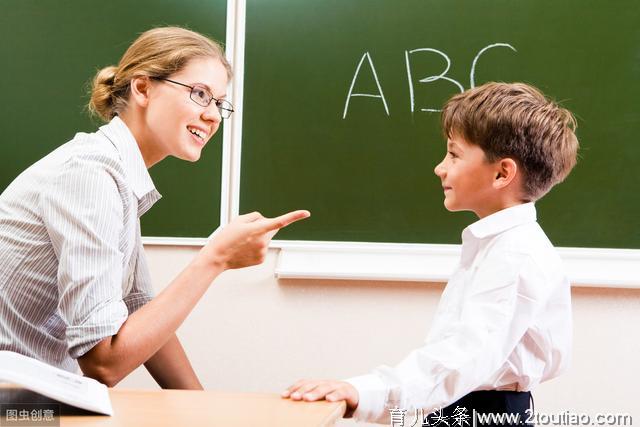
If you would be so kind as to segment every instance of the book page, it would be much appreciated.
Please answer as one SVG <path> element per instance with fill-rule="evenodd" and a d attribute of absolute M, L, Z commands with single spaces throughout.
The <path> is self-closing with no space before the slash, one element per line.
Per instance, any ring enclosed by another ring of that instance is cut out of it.
<path fill-rule="evenodd" d="M 0 351 L 0 382 L 11 382 L 46 396 L 73 406 L 108 415 L 112 415 L 113 411 L 106 386 L 93 379 L 68 372 L 20 354 L 8 351 Z"/>

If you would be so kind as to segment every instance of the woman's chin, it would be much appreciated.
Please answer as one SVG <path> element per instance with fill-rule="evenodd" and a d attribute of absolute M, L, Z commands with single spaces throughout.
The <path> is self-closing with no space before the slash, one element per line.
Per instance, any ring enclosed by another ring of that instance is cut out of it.
<path fill-rule="evenodd" d="M 177 153 L 173 156 L 179 159 L 190 162 L 195 162 L 199 160 L 201 156 L 201 152 L 202 150 L 198 148 L 199 149 L 194 149 L 186 150 L 182 152 L 178 153 Z"/>

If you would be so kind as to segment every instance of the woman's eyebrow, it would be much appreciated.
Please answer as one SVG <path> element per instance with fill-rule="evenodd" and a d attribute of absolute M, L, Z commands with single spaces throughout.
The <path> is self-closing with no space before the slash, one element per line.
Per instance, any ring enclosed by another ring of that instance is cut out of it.
<path fill-rule="evenodd" d="M 202 86 L 206 88 L 214 97 L 218 99 L 222 99 L 226 98 L 227 94 L 226 93 L 221 95 L 217 96 L 214 95 L 215 92 L 214 91 L 208 84 L 200 82 L 196 82 L 198 83 L 192 83 L 191 86 Z"/>

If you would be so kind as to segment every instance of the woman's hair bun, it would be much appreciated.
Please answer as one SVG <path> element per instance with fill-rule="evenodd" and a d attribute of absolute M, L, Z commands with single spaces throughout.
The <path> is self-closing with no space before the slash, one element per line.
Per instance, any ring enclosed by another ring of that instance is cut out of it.
<path fill-rule="evenodd" d="M 91 113 L 97 115 L 105 121 L 109 121 L 115 114 L 113 107 L 113 96 L 115 79 L 117 71 L 117 67 L 113 66 L 107 66 L 98 71 L 95 76 L 92 83 L 90 103 L 88 107 Z"/>

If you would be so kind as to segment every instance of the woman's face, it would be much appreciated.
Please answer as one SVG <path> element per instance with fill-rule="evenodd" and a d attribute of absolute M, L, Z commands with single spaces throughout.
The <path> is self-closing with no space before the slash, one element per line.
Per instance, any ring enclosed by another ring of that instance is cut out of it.
<path fill-rule="evenodd" d="M 145 117 L 148 141 L 147 150 L 153 150 L 152 157 L 159 160 L 167 156 L 171 156 L 190 161 L 197 161 L 200 157 L 202 149 L 216 132 L 222 119 L 214 100 L 206 108 L 191 99 L 191 88 L 162 80 L 151 80 Z M 182 70 L 168 77 L 172 80 L 190 86 L 206 87 L 215 99 L 225 99 L 228 80 L 227 72 L 220 60 L 212 58 L 196 58 L 189 61 Z"/>

